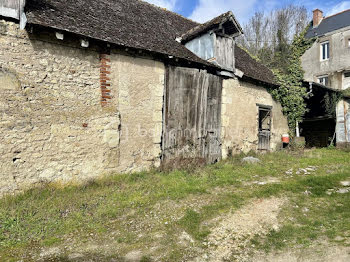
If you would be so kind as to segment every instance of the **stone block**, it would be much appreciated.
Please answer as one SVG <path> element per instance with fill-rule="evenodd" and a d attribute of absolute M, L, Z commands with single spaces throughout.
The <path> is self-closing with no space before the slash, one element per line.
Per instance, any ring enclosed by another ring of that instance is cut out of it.
<path fill-rule="evenodd" d="M 0 90 L 20 90 L 20 83 L 16 76 L 13 74 L 9 72 L 3 71 L 0 70 Z"/>
<path fill-rule="evenodd" d="M 224 115 L 226 114 L 227 107 L 226 104 L 222 104 L 221 107 L 221 114 Z"/>
<path fill-rule="evenodd" d="M 223 97 L 222 98 L 222 103 L 225 104 L 232 104 L 232 97 L 228 95 L 227 95 Z"/>
<path fill-rule="evenodd" d="M 159 101 L 159 97 L 163 97 L 164 93 L 164 85 L 162 84 L 158 84 L 150 86 L 149 87 L 151 91 L 152 89 L 152 96 L 156 97 L 155 100 L 158 101 Z"/>
<path fill-rule="evenodd" d="M 103 142 L 106 143 L 107 143 L 110 148 L 114 148 L 118 146 L 119 144 L 120 137 L 118 136 L 120 135 L 118 130 L 106 130 L 104 131 Z"/>
<path fill-rule="evenodd" d="M 223 116 L 222 119 L 222 126 L 227 127 L 230 125 L 230 117 L 226 116 Z"/>
<path fill-rule="evenodd" d="M 161 111 L 157 111 L 153 112 L 153 121 L 156 122 L 162 122 L 163 120 L 163 112 Z"/>

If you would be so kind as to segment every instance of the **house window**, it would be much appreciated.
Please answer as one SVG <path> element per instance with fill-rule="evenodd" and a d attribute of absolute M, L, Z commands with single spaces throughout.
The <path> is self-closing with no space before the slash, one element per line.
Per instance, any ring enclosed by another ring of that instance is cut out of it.
<path fill-rule="evenodd" d="M 322 42 L 320 48 L 321 46 L 321 61 L 328 60 L 330 58 L 329 49 L 329 42 Z"/>
<path fill-rule="evenodd" d="M 347 78 L 349 78 L 350 76 L 350 72 L 346 72 L 345 74 L 344 72 L 344 77 Z"/>
<path fill-rule="evenodd" d="M 323 76 L 318 78 L 318 82 L 322 85 L 327 86 L 329 85 L 329 80 L 328 76 Z"/>

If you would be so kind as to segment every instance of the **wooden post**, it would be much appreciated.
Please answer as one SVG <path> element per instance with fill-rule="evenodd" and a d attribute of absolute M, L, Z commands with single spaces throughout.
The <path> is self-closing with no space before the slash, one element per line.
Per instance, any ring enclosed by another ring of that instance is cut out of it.
<path fill-rule="evenodd" d="M 348 138 L 347 122 L 347 116 L 346 118 L 347 113 L 347 109 L 346 102 L 347 101 L 343 100 L 344 114 L 344 120 L 345 136 L 345 142 L 350 142 Z"/>
<path fill-rule="evenodd" d="M 296 121 L 296 137 L 300 137 L 299 123 L 300 122 Z"/>

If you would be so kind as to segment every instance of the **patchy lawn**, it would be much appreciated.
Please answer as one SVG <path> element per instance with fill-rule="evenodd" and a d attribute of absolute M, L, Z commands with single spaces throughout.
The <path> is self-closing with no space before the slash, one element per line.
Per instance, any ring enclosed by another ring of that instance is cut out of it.
<path fill-rule="evenodd" d="M 0 261 L 188 261 L 290 261 L 290 257 L 305 257 L 304 261 L 328 261 L 329 254 L 333 255 L 331 261 L 350 261 L 350 183 L 350 153 L 333 149 L 323 149 L 294 153 L 280 152 L 257 156 L 262 161 L 257 164 L 242 163 L 243 156 L 237 156 L 214 165 L 192 171 L 176 171 L 165 173 L 155 171 L 126 175 L 117 175 L 94 181 L 81 186 L 60 187 L 53 185 L 31 190 L 17 196 L 0 199 Z"/>

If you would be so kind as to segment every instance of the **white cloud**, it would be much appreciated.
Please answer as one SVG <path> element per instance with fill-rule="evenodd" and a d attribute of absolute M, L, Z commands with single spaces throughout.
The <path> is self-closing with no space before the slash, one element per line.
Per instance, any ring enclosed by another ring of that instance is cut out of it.
<path fill-rule="evenodd" d="M 176 6 L 177 0 L 143 0 L 145 1 L 158 6 L 165 8 L 169 10 L 174 11 Z"/>
<path fill-rule="evenodd" d="M 345 10 L 350 9 L 350 1 L 344 1 L 342 2 L 341 2 L 331 8 L 326 14 L 328 16 L 341 12 Z"/>
<path fill-rule="evenodd" d="M 198 4 L 189 18 L 198 22 L 202 23 L 207 21 L 219 15 L 228 11 L 232 11 L 241 24 L 247 20 L 254 14 L 255 10 L 255 5 L 259 0 L 243 0 L 245 1 L 239 0 L 199 0 Z"/>

